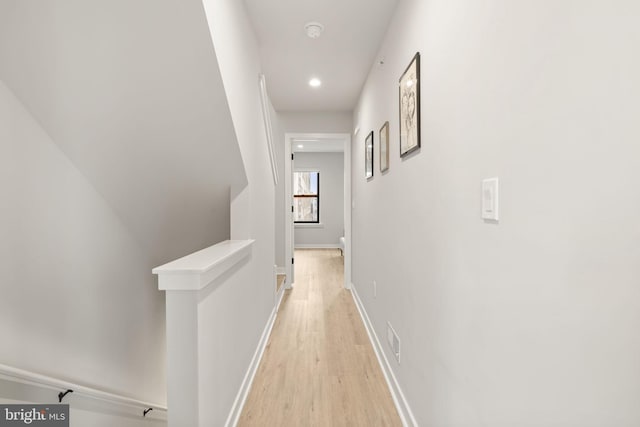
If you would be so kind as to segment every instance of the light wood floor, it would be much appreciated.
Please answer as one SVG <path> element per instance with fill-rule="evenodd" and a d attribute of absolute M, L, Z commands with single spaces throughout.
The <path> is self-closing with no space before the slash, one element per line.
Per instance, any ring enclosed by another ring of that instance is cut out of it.
<path fill-rule="evenodd" d="M 295 285 L 291 291 L 286 291 L 271 336 L 248 397 L 238 425 L 267 427 L 276 426 L 401 426 L 393 401 L 357 310 L 349 292 L 343 289 L 343 260 L 339 250 L 297 250 L 295 256 Z"/>

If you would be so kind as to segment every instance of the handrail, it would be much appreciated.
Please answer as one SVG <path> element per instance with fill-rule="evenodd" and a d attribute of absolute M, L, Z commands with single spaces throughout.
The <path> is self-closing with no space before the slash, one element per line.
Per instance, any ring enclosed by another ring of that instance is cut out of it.
<path fill-rule="evenodd" d="M 5 365 L 0 364 L 0 379 L 5 379 L 11 381 L 29 385 L 37 386 L 59 391 L 66 390 L 72 390 L 74 395 L 80 395 L 105 402 L 139 409 L 142 417 L 145 409 L 153 408 L 155 412 L 167 412 L 167 406 L 140 400 L 73 383 L 44 375 Z"/>
<path fill-rule="evenodd" d="M 158 288 L 163 291 L 172 290 L 201 290 L 210 284 L 213 280 L 232 268 L 251 253 L 251 248 L 256 240 L 249 239 L 245 240 L 226 240 L 153 269 L 152 273 L 158 275 Z"/>

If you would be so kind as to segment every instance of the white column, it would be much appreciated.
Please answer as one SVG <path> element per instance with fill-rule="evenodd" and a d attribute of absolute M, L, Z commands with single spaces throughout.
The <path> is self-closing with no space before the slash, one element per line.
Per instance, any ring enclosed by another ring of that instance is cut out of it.
<path fill-rule="evenodd" d="M 172 291 L 166 290 L 166 297 L 167 374 L 167 386 L 168 426 L 198 427 L 198 403 L 198 291 L 194 290 L 180 291 Z"/>

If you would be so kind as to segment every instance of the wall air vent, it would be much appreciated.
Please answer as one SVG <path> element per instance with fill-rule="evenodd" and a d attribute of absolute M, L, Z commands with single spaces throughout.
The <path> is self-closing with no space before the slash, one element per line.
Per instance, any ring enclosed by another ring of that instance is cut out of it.
<path fill-rule="evenodd" d="M 387 322 L 388 329 L 387 330 L 387 335 L 388 343 L 399 365 L 400 363 L 400 342 L 399 338 L 397 334 L 390 323 L 391 322 Z"/>

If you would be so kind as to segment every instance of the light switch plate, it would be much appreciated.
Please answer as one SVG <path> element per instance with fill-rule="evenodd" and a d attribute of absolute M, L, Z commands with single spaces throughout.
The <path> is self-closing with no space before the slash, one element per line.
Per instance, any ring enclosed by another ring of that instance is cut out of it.
<path fill-rule="evenodd" d="M 484 179 L 482 183 L 482 218 L 488 220 L 499 221 L 499 181 L 498 177 L 493 177 L 495 178 Z"/>

